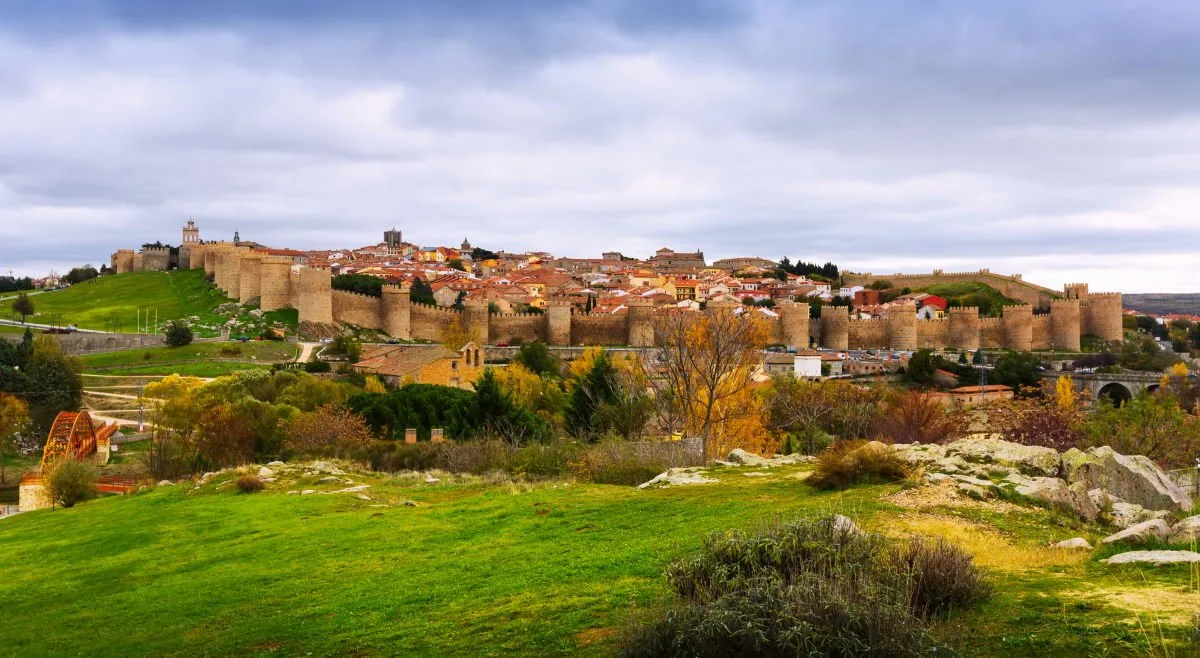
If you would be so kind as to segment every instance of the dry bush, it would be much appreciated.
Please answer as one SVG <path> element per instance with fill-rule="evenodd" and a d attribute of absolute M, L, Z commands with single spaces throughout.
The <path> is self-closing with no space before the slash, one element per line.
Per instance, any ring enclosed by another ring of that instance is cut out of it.
<path fill-rule="evenodd" d="M 952 442 L 965 436 L 967 428 L 966 417 L 958 410 L 948 411 L 944 405 L 935 398 L 915 392 L 908 392 L 891 400 L 883 414 L 876 423 L 877 432 L 886 437 L 893 443 L 930 443 L 943 444 Z"/>
<path fill-rule="evenodd" d="M 284 445 L 291 452 L 304 455 L 341 457 L 371 441 L 370 430 L 361 416 L 340 405 L 324 405 L 313 411 L 301 413 L 288 421 L 284 429 L 285 438 Z"/>
<path fill-rule="evenodd" d="M 843 489 L 856 484 L 897 482 L 908 478 L 913 470 L 905 459 L 890 446 L 878 442 L 842 441 L 837 442 L 817 458 L 816 467 L 806 482 L 817 489 Z"/>
<path fill-rule="evenodd" d="M 245 474 L 238 477 L 235 484 L 239 492 L 245 494 L 250 494 L 265 490 L 265 484 L 258 476 L 251 474 Z"/>
<path fill-rule="evenodd" d="M 953 610 L 965 608 L 990 596 L 992 590 L 990 585 L 975 566 L 972 557 L 958 547 L 942 538 L 915 538 L 888 551 L 885 561 L 886 569 L 909 581 L 910 609 L 916 614 L 925 618 L 943 615 Z"/>

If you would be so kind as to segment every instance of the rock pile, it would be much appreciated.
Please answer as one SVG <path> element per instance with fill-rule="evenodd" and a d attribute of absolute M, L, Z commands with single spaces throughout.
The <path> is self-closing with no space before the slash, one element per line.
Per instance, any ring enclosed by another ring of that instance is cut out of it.
<path fill-rule="evenodd" d="M 1007 491 L 1070 509 L 1086 520 L 1103 519 L 1122 529 L 1157 520 L 1161 523 L 1173 514 L 1192 510 L 1191 498 L 1146 457 L 1121 455 L 1107 446 L 1085 450 L 1072 449 L 1061 454 L 1051 448 L 1022 445 L 992 438 L 970 438 L 945 445 L 899 444 L 894 447 L 909 462 L 924 468 L 930 483 L 956 482 L 959 492 L 977 498 L 988 498 Z M 1200 534 L 1200 522 L 1192 535 Z"/>

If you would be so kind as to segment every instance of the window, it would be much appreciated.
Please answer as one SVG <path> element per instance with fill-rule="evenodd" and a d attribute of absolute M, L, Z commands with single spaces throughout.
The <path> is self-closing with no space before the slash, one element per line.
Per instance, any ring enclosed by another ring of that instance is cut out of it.
<path fill-rule="evenodd" d="M 456 360 L 452 360 L 451 365 L 451 369 L 453 370 L 457 370 L 458 366 L 458 361 Z"/>

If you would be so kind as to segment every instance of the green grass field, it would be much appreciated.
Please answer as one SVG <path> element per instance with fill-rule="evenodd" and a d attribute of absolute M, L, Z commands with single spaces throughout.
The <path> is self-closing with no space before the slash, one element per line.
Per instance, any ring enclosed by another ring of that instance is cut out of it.
<path fill-rule="evenodd" d="M 217 377 L 234 371 L 268 366 L 274 362 L 294 360 L 298 350 L 294 344 L 280 341 L 249 341 L 244 343 L 240 342 L 196 343 L 180 348 L 164 347 L 146 348 L 85 355 L 80 357 L 85 372 L 110 375 L 159 375 L 176 374 L 206 377 Z"/>
<path fill-rule="evenodd" d="M 203 324 L 218 325 L 223 319 L 211 312 L 215 307 L 227 300 L 222 293 L 205 280 L 203 270 L 183 270 L 168 272 L 143 272 L 104 276 L 58 291 L 47 292 L 32 297 L 36 313 L 29 321 L 44 324 L 75 325 L 81 328 L 136 333 L 138 326 L 138 309 L 149 309 L 151 325 L 156 310 L 159 323 L 174 319 L 197 316 Z M 0 313 L 5 317 L 14 317 L 11 308 L 13 299 L 0 302 Z"/>
<path fill-rule="evenodd" d="M 939 296 L 951 301 L 972 296 L 986 299 L 990 304 L 991 315 L 999 315 L 1001 307 L 1007 305 L 1016 305 L 1022 303 L 1005 296 L 997 290 L 986 284 L 974 282 L 955 282 L 939 284 L 921 288 L 921 291 Z"/>
<path fill-rule="evenodd" d="M 21 623 L 0 624 L 0 644 L 8 653 L 47 655 L 342 655 L 375 656 L 610 655 L 633 605 L 659 606 L 667 590 L 661 572 L 670 559 L 696 549 L 705 532 L 751 527 L 773 518 L 842 512 L 867 528 L 895 535 L 945 535 L 973 553 L 995 583 L 996 595 L 979 609 L 954 615 L 934 630 L 969 655 L 1177 655 L 1193 626 L 1197 578 L 1185 568 L 1138 569 L 1107 567 L 1094 555 L 1046 548 L 1047 542 L 1081 534 L 1093 541 L 1104 533 L 1041 508 L 902 507 L 879 498 L 900 491 L 896 485 L 861 487 L 842 493 L 816 493 L 794 476 L 804 467 L 773 468 L 768 477 L 746 477 L 746 469 L 713 469 L 720 483 L 653 490 L 563 482 L 530 485 L 457 480 L 443 474 L 441 481 L 353 474 L 355 481 L 371 483 L 369 502 L 347 494 L 287 496 L 284 489 L 332 489 L 313 477 L 277 483 L 261 494 L 237 495 L 225 475 L 197 490 L 188 483 L 126 498 L 106 498 L 67 510 L 43 510 L 0 521 L 0 597 L 7 618 Z"/>

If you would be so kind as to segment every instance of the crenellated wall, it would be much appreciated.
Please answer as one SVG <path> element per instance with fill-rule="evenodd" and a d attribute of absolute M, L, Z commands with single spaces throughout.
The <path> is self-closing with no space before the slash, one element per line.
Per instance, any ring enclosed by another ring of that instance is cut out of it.
<path fill-rule="evenodd" d="M 629 344 L 628 331 L 629 321 L 625 315 L 613 314 L 590 314 L 584 313 L 572 316 L 571 327 L 571 337 L 570 341 L 572 345 L 592 345 L 619 346 Z"/>
<path fill-rule="evenodd" d="M 1005 336 L 1003 322 L 1001 318 L 986 317 L 980 319 L 980 323 L 981 327 L 980 331 L 981 345 L 984 349 L 998 349 L 1007 347 L 1005 340 Z"/>
<path fill-rule="evenodd" d="M 112 254 L 110 265 L 116 274 L 120 274 L 134 271 L 134 251 L 129 249 L 121 249 Z"/>
<path fill-rule="evenodd" d="M 949 347 L 949 328 L 950 324 L 948 319 L 930 319 L 917 321 L 917 347 L 921 349 L 934 349 Z"/>
<path fill-rule="evenodd" d="M 1081 333 L 1085 335 L 1095 335 L 1106 341 L 1122 341 L 1124 334 L 1122 320 L 1123 299 L 1121 293 L 1088 293 L 1082 303 L 1081 314 Z"/>
<path fill-rule="evenodd" d="M 804 349 L 809 347 L 810 342 L 809 338 L 810 308 L 807 304 L 800 304 L 792 302 L 784 302 L 776 308 L 779 315 L 779 329 L 776 333 L 776 340 L 792 349 Z"/>
<path fill-rule="evenodd" d="M 146 247 L 141 252 L 141 264 L 137 271 L 167 271 L 170 266 L 170 249 L 165 247 Z"/>
<path fill-rule="evenodd" d="M 331 290 L 331 309 L 333 321 L 365 328 L 383 328 L 382 306 L 380 298 L 373 296 L 339 290 Z"/>
<path fill-rule="evenodd" d="M 888 321 L 881 319 L 872 318 L 868 319 L 849 319 L 848 340 L 849 347 L 853 349 L 871 349 L 884 348 L 888 346 Z"/>
<path fill-rule="evenodd" d="M 410 304 L 410 322 L 411 338 L 420 340 L 441 341 L 447 326 L 459 318 L 460 312 L 451 309 L 423 304 L 414 303 Z"/>
<path fill-rule="evenodd" d="M 490 314 L 489 319 L 489 334 L 494 342 L 507 342 L 512 343 L 512 339 L 517 338 L 524 342 L 547 341 L 545 315 L 535 313 L 508 313 L 506 314 Z"/>
<path fill-rule="evenodd" d="M 1051 347 L 1057 350 L 1076 351 L 1080 350 L 1081 306 L 1080 299 L 1064 299 L 1051 302 Z"/>
<path fill-rule="evenodd" d="M 1031 317 L 1030 323 L 1031 325 L 1031 349 L 1035 350 L 1046 349 L 1050 349 L 1052 341 L 1051 336 L 1051 316 L 1048 314 L 1036 314 Z"/>

